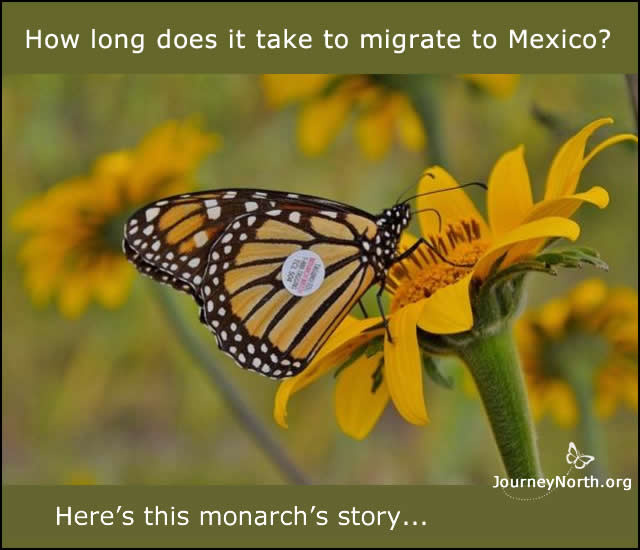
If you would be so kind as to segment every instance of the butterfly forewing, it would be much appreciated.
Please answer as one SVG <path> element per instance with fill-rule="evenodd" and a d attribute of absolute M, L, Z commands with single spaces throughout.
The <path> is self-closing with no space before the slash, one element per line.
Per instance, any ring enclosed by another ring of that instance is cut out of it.
<path fill-rule="evenodd" d="M 362 240 L 373 243 L 377 230 L 374 219 L 368 214 L 335 202 L 298 195 L 250 190 L 223 190 L 214 192 L 180 196 L 154 203 L 134 214 L 125 229 L 125 250 L 138 269 L 158 280 L 191 293 L 201 306 L 201 319 L 215 334 L 220 348 L 234 358 L 241 366 L 275 378 L 296 375 L 307 366 L 334 330 L 362 295 L 378 279 L 370 257 L 362 248 Z M 283 266 L 286 260 L 304 251 L 311 251 L 325 270 L 314 291 L 301 295 L 293 294 L 283 280 Z"/>

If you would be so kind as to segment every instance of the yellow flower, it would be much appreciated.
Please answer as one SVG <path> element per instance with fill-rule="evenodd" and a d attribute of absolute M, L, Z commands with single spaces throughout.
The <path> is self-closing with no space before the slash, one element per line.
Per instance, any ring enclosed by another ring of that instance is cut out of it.
<path fill-rule="evenodd" d="M 424 424 L 428 421 L 422 388 L 422 367 L 416 327 L 435 335 L 453 335 L 479 329 L 473 313 L 470 293 L 472 282 L 476 289 L 485 281 L 498 260 L 500 271 L 536 253 L 552 238 L 561 237 L 575 240 L 579 234 L 579 225 L 567 218 L 585 201 L 603 208 L 608 204 L 608 194 L 602 187 L 595 187 L 583 193 L 574 194 L 582 170 L 590 160 L 607 146 L 625 139 L 638 140 L 635 136 L 623 134 L 605 140 L 585 156 L 585 143 L 594 130 L 611 120 L 602 119 L 587 126 L 564 144 L 553 161 L 547 179 L 545 198 L 534 205 L 522 147 L 509 151 L 498 160 L 490 175 L 487 194 L 489 223 L 485 222 L 466 193 L 444 169 L 436 167 L 426 170 L 418 187 L 418 210 L 436 209 L 439 217 L 425 211 L 418 214 L 423 237 L 432 247 L 422 245 L 411 257 L 391 268 L 385 287 L 392 295 L 388 327 L 393 339 L 393 344 L 385 336 L 384 349 L 369 357 L 365 354 L 340 372 L 336 389 L 336 411 L 341 429 L 356 438 L 365 437 L 376 421 L 390 397 L 401 415 L 410 423 Z M 275 419 L 285 427 L 286 408 L 289 397 L 347 358 L 365 342 L 385 332 L 362 332 L 380 323 L 380 317 L 361 321 L 350 319 L 344 323 L 325 346 L 314 362 L 299 376 L 282 383 L 276 396 Z M 417 241 L 406 232 L 399 246 L 400 254 Z M 370 379 L 374 375 L 383 378 L 376 391 L 371 391 Z M 446 193 L 422 195 L 443 189 L 452 189 Z M 350 400 L 349 394 L 359 401 L 357 408 Z"/>
<path fill-rule="evenodd" d="M 270 107 L 279 108 L 288 103 L 302 101 L 303 105 L 298 120 L 297 134 L 300 147 L 304 153 L 313 156 L 323 153 L 341 130 L 352 110 L 357 110 L 356 135 L 363 154 L 371 159 L 379 159 L 387 153 L 395 133 L 407 150 L 416 151 L 423 149 L 425 144 L 425 134 L 419 118 L 409 100 L 404 94 L 377 83 L 374 77 L 363 75 L 292 75 L 266 74 L 261 77 L 265 94 Z"/>
<path fill-rule="evenodd" d="M 121 234 L 126 217 L 135 207 L 159 197 L 179 192 L 189 187 L 189 179 L 203 156 L 218 146 L 219 137 L 201 131 L 191 122 L 171 122 L 162 125 L 148 134 L 135 149 L 109 153 L 98 158 L 89 174 L 72 178 L 58 183 L 17 211 L 13 220 L 16 228 L 30 233 L 18 257 L 26 265 L 25 284 L 36 303 L 44 303 L 56 294 L 61 314 L 72 318 L 81 315 L 93 298 L 107 309 L 119 306 L 126 298 L 134 273 L 121 251 Z"/>
<path fill-rule="evenodd" d="M 289 103 L 302 102 L 302 107 L 298 120 L 297 134 L 299 146 L 305 154 L 312 156 L 322 154 L 344 126 L 351 112 L 356 111 L 355 131 L 357 140 L 364 155 L 371 160 L 378 160 L 387 153 L 395 136 L 409 151 L 420 151 L 426 147 L 426 130 L 407 95 L 385 83 L 383 76 L 369 75 L 293 74 L 264 74 L 261 79 L 268 104 L 273 108 L 281 108 Z M 467 79 L 497 97 L 505 97 L 511 94 L 519 82 L 519 75 L 500 75 L 461 75 Z"/>
<path fill-rule="evenodd" d="M 623 404 L 633 410 L 637 410 L 638 297 L 636 291 L 628 288 L 608 288 L 602 280 L 591 279 L 581 283 L 566 296 L 551 301 L 539 308 L 528 312 L 516 325 L 516 334 L 525 373 L 533 412 L 537 419 L 548 413 L 559 426 L 568 427 L 574 426 L 579 417 L 574 375 L 584 376 L 593 395 L 595 412 L 602 417 L 609 417 Z M 574 369 L 582 369 L 582 373 L 576 373 Z"/>

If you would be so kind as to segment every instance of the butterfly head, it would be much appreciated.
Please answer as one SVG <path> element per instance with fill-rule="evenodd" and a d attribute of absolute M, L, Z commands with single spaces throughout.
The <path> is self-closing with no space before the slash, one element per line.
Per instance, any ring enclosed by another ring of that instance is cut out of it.
<path fill-rule="evenodd" d="M 409 204 L 405 203 L 399 203 L 390 208 L 384 210 L 378 217 L 378 225 L 382 227 L 398 238 L 404 229 L 409 225 L 411 218 L 411 210 Z"/>
<path fill-rule="evenodd" d="M 382 211 L 377 217 L 376 222 L 378 229 L 375 241 L 375 250 L 377 257 L 378 267 L 381 272 L 387 270 L 393 262 L 396 256 L 398 243 L 403 230 L 407 227 L 411 219 L 411 211 L 408 204 L 401 203 Z"/>

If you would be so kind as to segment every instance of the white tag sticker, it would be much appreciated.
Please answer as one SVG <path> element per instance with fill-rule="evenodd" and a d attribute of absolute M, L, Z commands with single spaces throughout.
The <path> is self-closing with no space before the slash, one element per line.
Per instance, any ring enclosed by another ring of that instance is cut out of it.
<path fill-rule="evenodd" d="M 308 250 L 299 250 L 287 257 L 282 267 L 282 280 L 285 287 L 290 293 L 296 296 L 306 296 L 311 294 L 319 288 L 325 277 L 325 268 L 322 259 L 315 252 Z"/>

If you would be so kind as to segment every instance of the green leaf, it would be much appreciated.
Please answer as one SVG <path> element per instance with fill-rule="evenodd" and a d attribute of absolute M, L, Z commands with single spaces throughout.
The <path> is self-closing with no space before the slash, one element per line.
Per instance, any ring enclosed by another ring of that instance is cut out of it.
<path fill-rule="evenodd" d="M 364 354 L 366 350 L 366 345 L 356 349 L 347 360 L 340 364 L 334 372 L 334 378 L 337 378 L 340 373 L 345 369 L 351 365 Z"/>
<path fill-rule="evenodd" d="M 365 349 L 365 353 L 367 356 L 369 358 L 383 351 L 384 347 L 384 341 L 383 337 L 376 337 L 369 342 Z"/>
<path fill-rule="evenodd" d="M 433 382 L 446 389 L 452 389 L 454 386 L 454 382 L 453 377 L 445 375 L 441 370 L 439 365 L 435 358 L 426 354 L 422 354 L 423 366 L 427 374 Z"/>
<path fill-rule="evenodd" d="M 350 355 L 348 359 L 338 366 L 334 374 L 335 379 L 340 373 L 340 372 L 351 365 L 363 355 L 365 355 L 369 358 L 383 351 L 384 341 L 383 337 L 377 337 L 358 348 Z"/>
<path fill-rule="evenodd" d="M 550 265 L 555 265 L 568 268 L 579 268 L 585 265 L 591 265 L 599 269 L 608 270 L 608 264 L 601 259 L 599 253 L 592 249 L 585 247 L 576 247 L 562 250 L 552 250 L 538 255 L 534 260 Z"/>

